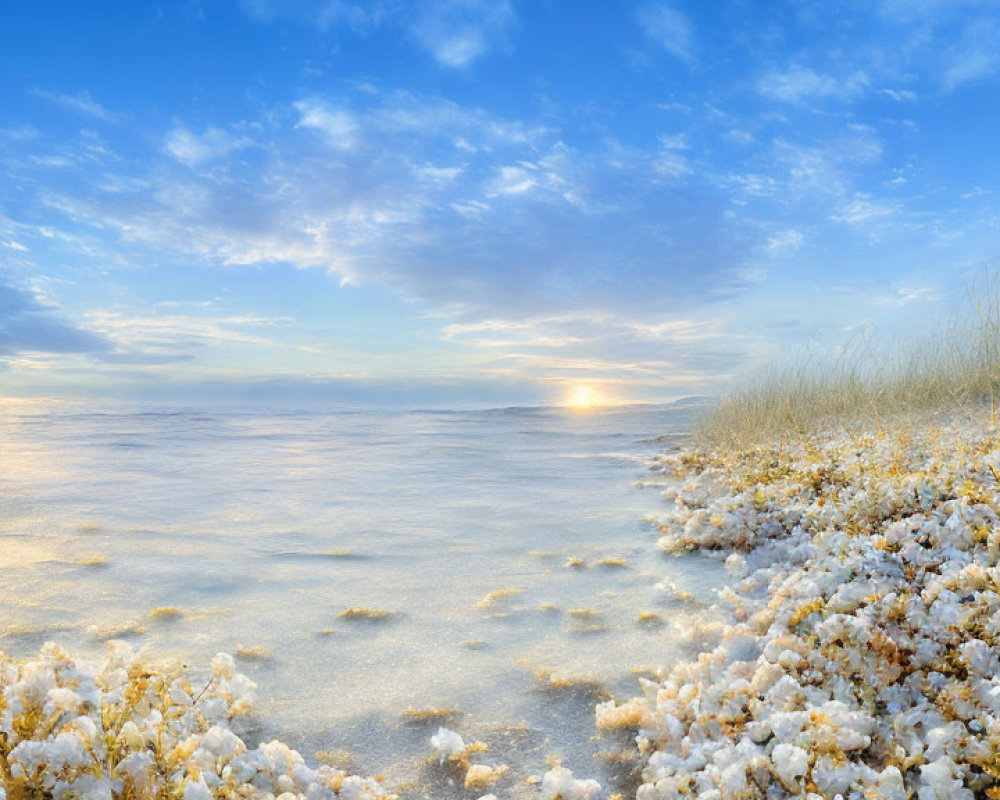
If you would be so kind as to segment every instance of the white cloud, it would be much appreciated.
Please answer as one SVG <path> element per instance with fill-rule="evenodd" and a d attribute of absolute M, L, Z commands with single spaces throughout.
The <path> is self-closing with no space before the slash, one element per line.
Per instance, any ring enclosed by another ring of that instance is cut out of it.
<path fill-rule="evenodd" d="M 993 190 L 985 188 L 981 186 L 977 186 L 969 191 L 965 192 L 960 195 L 960 198 L 964 200 L 977 199 L 985 197 L 993 194 Z"/>
<path fill-rule="evenodd" d="M 690 149 L 686 134 L 661 134 L 658 138 L 659 146 L 665 150 L 685 150 Z"/>
<path fill-rule="evenodd" d="M 878 161 L 883 151 L 882 144 L 875 131 L 866 126 L 852 125 L 842 134 L 826 140 L 820 139 L 806 145 L 779 138 L 774 143 L 774 160 L 787 171 L 787 188 L 798 193 L 820 193 L 837 196 L 844 196 L 850 191 L 858 168 Z"/>
<path fill-rule="evenodd" d="M 693 28 L 687 17 L 682 13 L 666 3 L 651 3 L 640 8 L 637 17 L 639 23 L 648 37 L 661 46 L 664 50 L 682 61 L 690 62 L 694 60 Z"/>
<path fill-rule="evenodd" d="M 491 194 L 499 194 L 510 195 L 526 193 L 538 185 L 534 172 L 519 166 L 505 166 L 500 168 L 499 173 L 492 186 Z"/>
<path fill-rule="evenodd" d="M 26 142 L 40 137 L 41 133 L 37 128 L 31 125 L 23 124 L 13 126 L 0 128 L 0 138 L 16 142 Z"/>
<path fill-rule="evenodd" d="M 364 37 L 381 28 L 394 29 L 409 37 L 442 66 L 452 69 L 465 68 L 486 54 L 506 47 L 508 33 L 516 22 L 516 15 L 510 0 L 424 0 L 419 3 L 403 3 L 396 0 L 367 0 L 363 2 L 349 2 L 345 0 L 301 0 L 295 3 L 284 0 L 242 0 L 243 9 L 258 21 L 269 22 L 277 18 L 290 18 L 315 27 L 324 32 L 337 28 L 347 28 L 355 34 Z"/>
<path fill-rule="evenodd" d="M 681 152 L 689 148 L 686 136 L 682 134 L 658 136 L 658 149 L 652 160 L 652 168 L 657 175 L 669 179 L 678 179 L 690 174 L 692 170 L 687 159 Z"/>
<path fill-rule="evenodd" d="M 833 221 L 854 224 L 866 223 L 876 219 L 891 215 L 897 211 L 896 205 L 880 203 L 873 201 L 866 195 L 856 195 L 854 198 L 840 205 L 837 211 L 828 218 Z"/>
<path fill-rule="evenodd" d="M 978 33 L 970 38 L 963 47 L 955 48 L 951 53 L 943 75 L 944 84 L 947 89 L 953 89 L 963 84 L 982 80 L 993 77 L 1000 69 L 1000 52 L 997 47 L 997 37 L 1000 32 L 993 28 L 992 34 L 988 36 Z"/>
<path fill-rule="evenodd" d="M 684 342 L 705 341 L 725 336 L 717 320 L 672 319 L 667 321 L 650 324 L 638 322 L 625 322 L 622 327 L 634 332 L 637 338 L 653 341 L 669 341 L 677 343 Z"/>
<path fill-rule="evenodd" d="M 768 238 L 764 248 L 769 254 L 780 256 L 794 254 L 802 244 L 804 240 L 803 234 L 797 229 L 793 228 L 771 234 Z"/>
<path fill-rule="evenodd" d="M 446 339 L 450 339 L 474 333 L 492 332 L 518 330 L 524 330 L 530 328 L 533 323 L 525 321 L 516 321 L 493 319 L 485 319 L 474 323 L 451 323 L 441 328 L 441 332 Z"/>
<path fill-rule="evenodd" d="M 775 71 L 771 72 L 758 79 L 757 91 L 764 96 L 776 101 L 795 104 L 811 99 L 835 98 L 845 100 L 857 95 L 866 87 L 869 81 L 865 73 L 858 71 L 845 78 L 836 78 L 832 76 L 820 74 L 808 67 L 795 66 L 785 72 Z"/>
<path fill-rule="evenodd" d="M 896 285 L 888 294 L 876 296 L 873 302 L 877 305 L 887 305 L 901 307 L 917 302 L 936 302 L 939 298 L 937 291 L 933 287 L 927 286 Z"/>
<path fill-rule="evenodd" d="M 272 329 L 279 326 L 286 326 L 293 322 L 292 318 L 198 314 L 147 314 L 118 311 L 94 311 L 82 315 L 89 329 L 97 332 L 116 345 L 116 357 L 110 359 L 126 363 L 129 359 L 150 361 L 157 360 L 166 363 L 189 354 L 192 348 L 230 344 L 283 348 L 287 346 L 256 332 L 260 329 Z"/>
<path fill-rule="evenodd" d="M 914 101 L 919 97 L 914 90 L 882 88 L 879 92 L 881 94 L 888 97 L 893 100 L 898 102 L 905 101 Z"/>
<path fill-rule="evenodd" d="M 32 93 L 36 96 L 76 112 L 107 122 L 115 121 L 117 116 L 92 99 L 90 95 L 86 90 L 73 94 L 57 93 L 35 88 Z"/>
<path fill-rule="evenodd" d="M 429 53 L 443 66 L 451 68 L 463 68 L 504 42 L 506 34 L 515 20 L 514 8 L 505 0 L 438 0 L 423 4 L 422 11 L 413 24 L 412 32 L 418 44 Z"/>
<path fill-rule="evenodd" d="M 394 92 L 382 98 L 381 103 L 365 112 L 364 124 L 387 134 L 405 133 L 423 137 L 432 136 L 446 136 L 457 148 L 471 154 L 497 147 L 536 143 L 552 134 L 551 130 L 543 126 L 526 124 L 518 120 L 506 119 L 489 113 L 478 107 L 461 106 L 454 102 L 434 97 L 420 97 L 404 92 Z"/>
<path fill-rule="evenodd" d="M 461 167 L 441 167 L 431 164 L 427 164 L 418 167 L 414 167 L 414 174 L 421 180 L 434 185 L 442 185 L 450 183 L 454 181 L 461 175 L 463 171 Z"/>
<path fill-rule="evenodd" d="M 846 179 L 837 157 L 831 148 L 823 146 L 810 147 L 779 139 L 775 144 L 775 155 L 778 163 L 786 168 L 789 187 L 796 192 L 819 192 L 838 195 L 845 191 Z"/>
<path fill-rule="evenodd" d="M 381 0 L 368 0 L 364 3 L 346 2 L 342 0 L 325 0 L 319 7 L 316 13 L 316 22 L 321 30 L 327 30 L 340 25 L 344 25 L 357 34 L 366 34 L 383 23 L 389 15 L 389 6 Z"/>
<path fill-rule="evenodd" d="M 250 146 L 249 140 L 241 137 L 236 137 L 218 128 L 210 127 L 201 135 L 183 128 L 176 128 L 168 134 L 165 144 L 166 151 L 177 160 L 190 167 L 196 167 L 210 161 L 225 157 L 232 151 Z"/>
<path fill-rule="evenodd" d="M 294 104 L 301 115 L 296 127 L 310 128 L 321 133 L 328 143 L 341 150 L 351 150 L 359 143 L 359 125 L 353 114 L 343 109 L 332 109 L 320 100 L 305 100 Z"/>
<path fill-rule="evenodd" d="M 772 196 L 779 190 L 778 182 L 773 176 L 755 173 L 733 174 L 724 176 L 719 180 L 726 189 L 733 189 L 749 198 L 762 198 Z"/>
<path fill-rule="evenodd" d="M 446 66 L 455 68 L 464 67 L 483 54 L 487 49 L 487 44 L 483 32 L 476 28 L 466 28 L 451 33 L 446 36 L 428 42 L 428 37 L 422 37 L 425 43 L 439 62 Z"/>
<path fill-rule="evenodd" d="M 451 203 L 451 208 L 465 218 L 478 220 L 485 213 L 491 210 L 490 204 L 484 202 L 472 200 L 468 202 L 459 202 Z"/>
<path fill-rule="evenodd" d="M 723 137 L 727 140 L 735 144 L 742 146 L 749 146 L 757 143 L 757 139 L 755 135 L 748 130 L 740 128 L 731 128 L 724 133 Z"/>
<path fill-rule="evenodd" d="M 75 166 L 74 160 L 66 156 L 53 155 L 43 156 L 32 155 L 28 157 L 32 163 L 51 168 L 63 168 Z"/>
<path fill-rule="evenodd" d="M 670 179 L 676 179 L 681 178 L 691 173 L 691 169 L 685 157 L 674 151 L 670 150 L 665 150 L 657 154 L 653 160 L 652 165 L 654 170 L 659 176 Z"/>
<path fill-rule="evenodd" d="M 261 22 L 269 22 L 277 18 L 289 18 L 315 26 L 323 32 L 343 25 L 359 35 L 366 34 L 393 18 L 394 3 L 383 0 L 366 0 L 362 3 L 345 0 L 302 0 L 296 3 L 285 0 L 241 0 L 240 4 L 248 15 Z"/>
<path fill-rule="evenodd" d="M 438 98 L 366 89 L 332 98 L 314 96 L 237 127 L 202 130 L 180 124 L 163 145 L 174 159 L 211 168 L 168 172 L 124 156 L 95 170 L 81 164 L 61 183 L 50 182 L 40 200 L 57 219 L 71 219 L 74 230 L 92 232 L 105 248 L 104 257 L 123 261 L 166 252 L 201 264 L 285 264 L 328 271 L 346 285 L 386 285 L 423 309 L 461 308 L 463 313 L 527 316 L 557 309 L 679 305 L 719 286 L 719 272 L 746 259 L 754 245 L 725 215 L 719 192 L 688 164 L 689 141 L 672 128 L 650 150 L 602 141 L 583 151 L 567 145 L 559 128 L 510 118 Z M 223 157 L 245 143 L 236 138 L 244 130 L 255 130 L 252 158 Z M 579 336 L 574 333 L 543 332 L 532 339 L 550 342 Z"/>
<path fill-rule="evenodd" d="M 891 45 L 879 47 L 883 69 L 891 80 L 911 81 L 915 75 L 928 78 L 946 91 L 952 91 L 965 84 L 994 78 L 1000 70 L 1000 56 L 996 47 L 1000 26 L 996 13 L 998 6 L 996 0 L 879 0 L 878 9 L 885 20 L 896 28 L 891 33 Z M 896 97 L 886 92 L 892 99 L 915 99 L 909 96 Z"/>
<path fill-rule="evenodd" d="M 701 320 L 689 310 L 686 315 L 670 318 L 639 319 L 605 312 L 576 312 L 523 319 L 486 318 L 475 322 L 449 324 L 440 329 L 445 339 L 477 349 L 491 360 L 480 365 L 484 371 L 508 372 L 547 381 L 562 377 L 597 382 L 633 383 L 638 378 L 660 386 L 701 383 L 707 387 L 717 369 L 729 369 L 746 359 L 746 344 L 742 337 L 726 329 L 716 314 L 710 312 Z"/>

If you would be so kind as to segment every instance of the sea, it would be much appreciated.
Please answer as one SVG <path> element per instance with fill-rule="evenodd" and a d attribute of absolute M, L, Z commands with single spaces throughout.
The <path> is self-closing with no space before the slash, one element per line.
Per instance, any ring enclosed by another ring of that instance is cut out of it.
<path fill-rule="evenodd" d="M 302 752 L 360 772 L 402 781 L 432 755 L 428 740 L 441 724 L 490 746 L 489 758 L 535 775 L 559 761 L 579 775 L 614 782 L 612 751 L 632 744 L 602 742 L 594 726 L 594 703 L 613 697 L 623 701 L 704 645 L 712 629 L 714 590 L 726 583 L 721 561 L 703 555 L 665 556 L 656 550 L 656 517 L 668 510 L 662 494 L 669 477 L 652 468 L 655 455 L 685 445 L 696 404 L 629 406 L 608 409 L 512 408 L 485 410 L 412 410 L 144 407 L 10 404 L 0 411 L 0 651 L 29 658 L 47 641 L 57 641 L 84 659 L 98 660 L 111 639 L 127 640 L 145 659 L 205 667 L 216 652 L 227 651 L 258 685 L 256 709 L 240 730 L 249 742 L 280 738 Z"/>

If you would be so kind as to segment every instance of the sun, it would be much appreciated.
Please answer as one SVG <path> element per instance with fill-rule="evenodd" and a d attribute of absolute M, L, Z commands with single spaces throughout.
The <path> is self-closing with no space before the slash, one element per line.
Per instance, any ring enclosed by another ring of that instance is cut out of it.
<path fill-rule="evenodd" d="M 584 384 L 577 384 L 571 388 L 567 403 L 571 407 L 575 409 L 588 409 L 594 407 L 597 402 L 597 397 L 595 391 L 591 386 Z"/>

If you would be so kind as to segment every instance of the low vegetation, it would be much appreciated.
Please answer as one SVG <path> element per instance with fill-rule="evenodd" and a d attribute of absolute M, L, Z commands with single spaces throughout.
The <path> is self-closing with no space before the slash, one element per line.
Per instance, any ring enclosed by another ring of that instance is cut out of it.
<path fill-rule="evenodd" d="M 870 342 L 845 348 L 834 358 L 806 357 L 788 366 L 769 368 L 741 386 L 696 422 L 695 433 L 701 444 L 751 446 L 770 440 L 798 437 L 820 430 L 842 428 L 852 433 L 856 427 L 881 427 L 888 417 L 913 412 L 923 414 L 986 406 L 985 412 L 995 422 L 1000 395 L 1000 279 L 987 279 L 975 294 L 964 314 L 938 333 L 908 345 L 882 347 Z"/>

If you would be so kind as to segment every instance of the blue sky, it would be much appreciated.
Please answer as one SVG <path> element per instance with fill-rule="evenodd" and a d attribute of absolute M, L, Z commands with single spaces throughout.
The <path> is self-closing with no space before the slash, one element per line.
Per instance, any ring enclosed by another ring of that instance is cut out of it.
<path fill-rule="evenodd" d="M 656 401 L 721 390 L 765 362 L 802 347 L 826 347 L 867 334 L 907 335 L 948 314 L 976 271 L 996 263 L 1000 242 L 996 133 L 1000 125 L 1000 2 L 949 0 L 658 2 L 431 0 L 422 3 L 252 0 L 133 2 L 5 4 L 0 15 L 0 375 L 4 394 L 152 399 L 305 400 L 446 405 L 557 402 L 581 382 L 614 401 Z"/>

